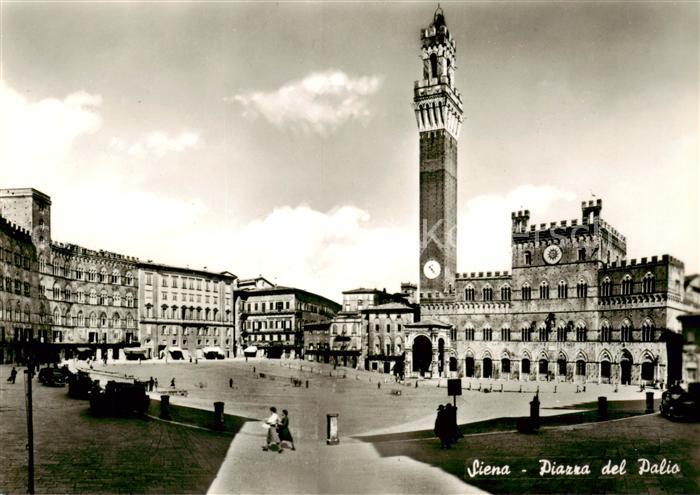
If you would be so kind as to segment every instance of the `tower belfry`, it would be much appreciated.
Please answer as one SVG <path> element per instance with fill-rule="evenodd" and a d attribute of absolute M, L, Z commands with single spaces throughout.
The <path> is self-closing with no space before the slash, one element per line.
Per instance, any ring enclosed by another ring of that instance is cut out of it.
<path fill-rule="evenodd" d="M 456 271 L 457 219 L 457 155 L 458 139 L 463 117 L 461 94 L 455 89 L 455 42 L 447 27 L 443 10 L 439 7 L 435 12 L 432 24 L 421 32 L 421 53 L 423 65 L 423 79 L 415 82 L 414 91 L 414 107 L 419 134 L 420 152 L 420 287 L 421 292 L 449 291 L 454 283 Z"/>

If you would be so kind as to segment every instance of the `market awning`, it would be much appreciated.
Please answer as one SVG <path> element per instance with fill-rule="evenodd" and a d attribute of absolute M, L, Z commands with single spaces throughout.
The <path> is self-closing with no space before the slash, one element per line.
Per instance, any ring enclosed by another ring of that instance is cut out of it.
<path fill-rule="evenodd" d="M 351 337 L 347 336 L 341 336 L 343 335 L 335 337 L 335 342 L 347 342 L 351 341 Z"/>
<path fill-rule="evenodd" d="M 244 352 L 249 353 L 253 353 L 257 352 L 258 348 L 255 346 L 248 346 L 244 351 Z"/>
<path fill-rule="evenodd" d="M 88 352 L 92 351 L 92 349 L 87 347 L 79 347 L 75 349 L 77 350 L 75 351 L 80 352 Z"/>
<path fill-rule="evenodd" d="M 143 348 L 126 348 L 122 350 L 128 354 L 147 354 L 148 350 Z"/>

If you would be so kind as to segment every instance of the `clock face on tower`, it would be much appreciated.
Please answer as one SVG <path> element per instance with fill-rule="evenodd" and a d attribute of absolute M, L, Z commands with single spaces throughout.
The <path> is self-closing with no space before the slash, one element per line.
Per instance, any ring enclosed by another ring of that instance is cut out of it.
<path fill-rule="evenodd" d="M 561 248 L 557 245 L 550 245 L 543 251 L 543 257 L 545 262 L 552 265 L 558 263 L 561 259 L 563 254 Z"/>
<path fill-rule="evenodd" d="M 435 279 L 440 275 L 441 271 L 441 266 L 439 262 L 435 260 L 429 260 L 424 264 L 423 271 L 424 275 L 429 279 Z"/>

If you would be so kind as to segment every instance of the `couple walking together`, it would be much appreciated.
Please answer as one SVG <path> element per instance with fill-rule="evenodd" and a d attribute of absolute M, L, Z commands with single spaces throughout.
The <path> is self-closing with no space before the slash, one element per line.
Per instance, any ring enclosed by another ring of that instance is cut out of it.
<path fill-rule="evenodd" d="M 263 450 L 277 450 L 280 454 L 283 450 L 283 443 L 288 442 L 291 446 L 291 450 L 295 450 L 294 442 L 289 427 L 289 418 L 287 409 L 283 409 L 281 418 L 277 413 L 277 409 L 274 407 L 270 408 L 271 414 L 265 422 L 265 425 L 268 429 L 266 442 L 266 446 L 263 446 Z"/>

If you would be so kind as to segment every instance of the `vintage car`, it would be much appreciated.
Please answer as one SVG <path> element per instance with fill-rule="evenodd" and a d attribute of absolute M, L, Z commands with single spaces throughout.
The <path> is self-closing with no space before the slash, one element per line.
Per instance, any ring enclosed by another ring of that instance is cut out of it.
<path fill-rule="evenodd" d="M 660 409 L 661 415 L 670 419 L 675 419 L 700 420 L 700 383 L 691 383 L 687 391 L 677 384 L 672 386 L 662 394 Z"/>
<path fill-rule="evenodd" d="M 98 416 L 119 416 L 142 415 L 146 413 L 148 409 L 150 399 L 146 393 L 145 382 L 128 383 L 124 382 L 109 381 L 103 391 L 100 389 L 93 389 L 90 395 L 90 408 L 92 413 Z"/>
<path fill-rule="evenodd" d="M 88 400 L 91 392 L 96 386 L 89 374 L 83 371 L 78 371 L 78 372 L 68 377 L 68 396 L 77 399 Z"/>
<path fill-rule="evenodd" d="M 38 381 L 44 385 L 49 386 L 61 387 L 65 386 L 66 380 L 64 371 L 62 369 L 47 367 L 40 370 L 38 376 Z"/>

